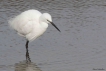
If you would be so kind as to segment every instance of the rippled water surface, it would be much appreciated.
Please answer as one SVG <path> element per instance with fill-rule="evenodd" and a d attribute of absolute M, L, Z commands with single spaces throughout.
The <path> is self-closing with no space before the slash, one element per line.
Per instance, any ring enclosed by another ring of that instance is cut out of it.
<path fill-rule="evenodd" d="M 106 70 L 106 0 L 0 0 L 0 71 L 41 71 L 39 70 L 46 71 L 92 71 L 100 69 Z M 26 42 L 25 38 L 21 37 L 13 30 L 9 27 L 8 22 L 9 19 L 28 9 L 36 9 L 42 12 L 47 12 L 51 14 L 53 18 L 54 23 L 56 24 L 61 31 L 61 33 L 56 30 L 55 28 L 50 25 L 46 32 L 43 35 L 43 36 L 29 44 L 29 52 L 32 62 L 32 67 L 29 67 L 24 64 L 26 50 L 25 49 L 25 42 Z M 22 67 L 21 64 L 25 65 L 25 69 L 17 69 L 18 67 L 16 66 Z M 38 69 L 32 70 L 32 68 L 36 68 L 35 66 L 39 67 Z"/>

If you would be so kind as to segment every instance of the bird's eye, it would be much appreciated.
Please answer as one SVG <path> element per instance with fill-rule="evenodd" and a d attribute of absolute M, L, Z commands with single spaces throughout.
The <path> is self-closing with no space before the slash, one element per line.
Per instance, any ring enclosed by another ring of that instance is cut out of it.
<path fill-rule="evenodd" d="M 46 21 L 51 22 L 49 20 Z"/>

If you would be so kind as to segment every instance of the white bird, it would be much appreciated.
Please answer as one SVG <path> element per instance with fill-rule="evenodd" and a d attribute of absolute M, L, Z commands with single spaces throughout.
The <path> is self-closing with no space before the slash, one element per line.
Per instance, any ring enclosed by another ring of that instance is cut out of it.
<path fill-rule="evenodd" d="M 26 56 L 26 60 L 28 55 L 29 55 L 28 52 L 28 45 L 29 41 L 33 41 L 34 40 L 38 37 L 42 35 L 46 30 L 48 27 L 49 22 L 51 24 L 60 32 L 60 31 L 52 21 L 52 18 L 50 14 L 48 13 L 42 13 L 37 10 L 31 9 L 33 10 L 28 10 L 23 12 L 14 18 L 10 19 L 9 22 L 10 26 L 15 30 L 16 30 L 19 35 L 25 37 L 27 41 L 26 42 L 26 51 L 27 49 Z"/>

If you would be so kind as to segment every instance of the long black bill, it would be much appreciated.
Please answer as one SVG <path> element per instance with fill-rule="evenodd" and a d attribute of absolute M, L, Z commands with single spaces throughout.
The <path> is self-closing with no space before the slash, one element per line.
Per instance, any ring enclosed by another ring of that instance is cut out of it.
<path fill-rule="evenodd" d="M 51 22 L 48 20 L 59 32 L 61 32 L 53 22 Z"/>

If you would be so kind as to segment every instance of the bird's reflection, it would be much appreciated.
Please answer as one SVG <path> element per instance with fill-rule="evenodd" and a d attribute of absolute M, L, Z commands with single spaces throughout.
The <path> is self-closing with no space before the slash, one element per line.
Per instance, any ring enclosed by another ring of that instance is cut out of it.
<path fill-rule="evenodd" d="M 26 52 L 26 60 L 24 60 L 14 64 L 15 65 L 0 65 L 0 70 L 1 71 L 1 69 L 4 70 L 8 69 L 6 70 L 10 69 L 14 69 L 14 71 L 42 71 L 36 64 L 31 61 L 28 50 Z"/>
<path fill-rule="evenodd" d="M 26 60 L 22 61 L 20 61 L 20 62 L 15 64 L 15 71 L 41 71 L 39 67 L 36 66 L 38 65 L 34 64 L 36 63 L 30 62 L 28 64 Z"/>
<path fill-rule="evenodd" d="M 15 71 L 41 71 L 39 67 L 36 67 L 38 66 L 34 63 L 30 61 L 32 60 L 30 58 L 28 48 L 26 51 L 26 60 L 22 61 L 20 61 L 20 62 L 15 64 Z"/>

